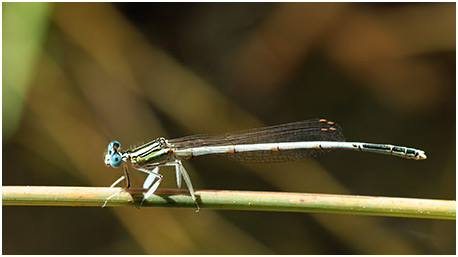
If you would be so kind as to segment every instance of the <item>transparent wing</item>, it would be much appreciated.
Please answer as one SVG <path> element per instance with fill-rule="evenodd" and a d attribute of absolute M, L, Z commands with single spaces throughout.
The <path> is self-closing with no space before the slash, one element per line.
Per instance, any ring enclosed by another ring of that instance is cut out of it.
<path fill-rule="evenodd" d="M 186 149 L 207 146 L 230 145 L 265 143 L 294 142 L 315 141 L 345 141 L 341 127 L 337 124 L 331 121 L 324 119 L 315 119 L 273 126 L 258 128 L 223 134 L 205 134 L 189 136 L 170 140 L 167 141 L 176 149 Z M 256 151 L 221 154 L 214 154 L 217 156 L 238 161 L 255 162 L 271 162 L 290 161 L 318 155 L 327 152 L 331 150 L 309 149 L 302 149 L 298 150 L 272 151 Z"/>

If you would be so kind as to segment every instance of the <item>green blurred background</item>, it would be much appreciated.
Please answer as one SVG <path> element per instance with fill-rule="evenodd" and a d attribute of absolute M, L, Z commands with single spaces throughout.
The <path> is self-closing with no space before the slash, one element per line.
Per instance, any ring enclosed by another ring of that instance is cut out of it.
<path fill-rule="evenodd" d="M 199 133 L 224 132 L 315 118 L 325 118 L 340 123 L 348 140 L 404 145 L 426 150 L 427 161 L 415 161 L 374 154 L 338 151 L 314 159 L 278 164 L 245 164 L 207 157 L 184 162 L 197 189 L 257 190 L 444 199 L 456 199 L 456 160 L 455 3 L 389 4 L 341 3 L 152 3 L 148 4 L 70 3 L 3 3 L 2 151 L 3 185 L 78 186 L 109 186 L 123 171 L 105 167 L 102 157 L 109 140 L 119 140 L 125 148 L 160 137 L 173 138 Z M 455 221 L 450 221 L 345 215 L 203 210 L 197 214 L 191 209 L 141 208 L 3 207 L 3 254 L 455 254 Z M 173 169 L 163 168 L 165 178 L 161 188 L 176 188 Z M 134 173 L 134 187 L 143 181 L 141 175 Z"/>

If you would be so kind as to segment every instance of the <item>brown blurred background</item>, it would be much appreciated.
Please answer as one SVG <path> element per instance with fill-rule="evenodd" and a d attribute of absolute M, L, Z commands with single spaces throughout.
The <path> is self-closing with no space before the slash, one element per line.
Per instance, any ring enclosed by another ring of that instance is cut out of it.
<path fill-rule="evenodd" d="M 109 186 L 123 171 L 104 167 L 103 155 L 109 140 L 119 140 L 125 148 L 160 137 L 172 138 L 199 133 L 224 132 L 315 118 L 325 118 L 340 123 L 348 140 L 404 145 L 426 150 L 427 161 L 415 161 L 374 154 L 338 151 L 314 159 L 278 164 L 244 164 L 208 157 L 197 158 L 185 163 L 196 189 L 260 190 L 444 199 L 456 199 L 456 120 L 455 3 L 388 4 L 374 3 L 160 3 L 129 4 L 89 3 L 3 3 L 3 119 L 3 185 Z M 197 214 L 191 209 L 141 208 L 3 207 L 3 254 L 455 254 L 455 222 L 451 221 L 345 215 L 203 210 Z M 176 188 L 173 169 L 163 168 L 165 178 L 161 188 Z M 134 186 L 139 185 L 143 177 L 135 172 Z"/>

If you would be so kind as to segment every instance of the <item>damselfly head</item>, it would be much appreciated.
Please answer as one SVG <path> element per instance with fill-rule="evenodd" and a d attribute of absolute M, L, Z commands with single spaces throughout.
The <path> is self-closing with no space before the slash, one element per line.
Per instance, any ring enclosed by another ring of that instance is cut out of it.
<path fill-rule="evenodd" d="M 107 166 L 111 166 L 110 161 L 111 163 L 110 159 L 111 161 L 111 155 L 108 153 L 106 153 L 105 156 L 105 161 L 104 161 Z"/>
<path fill-rule="evenodd" d="M 117 141 L 111 141 L 108 145 L 107 149 L 109 153 L 111 151 L 109 150 L 113 150 L 117 151 L 121 146 L 121 144 Z"/>
<path fill-rule="evenodd" d="M 105 155 L 105 163 L 108 167 L 109 166 L 116 168 L 120 166 L 122 162 L 122 158 L 118 152 L 118 150 L 120 147 L 120 143 L 117 141 L 111 141 L 108 146 L 107 148 L 107 152 Z"/>
<path fill-rule="evenodd" d="M 117 153 L 110 155 L 109 165 L 115 168 L 119 167 L 121 165 L 122 161 L 122 157 Z"/>

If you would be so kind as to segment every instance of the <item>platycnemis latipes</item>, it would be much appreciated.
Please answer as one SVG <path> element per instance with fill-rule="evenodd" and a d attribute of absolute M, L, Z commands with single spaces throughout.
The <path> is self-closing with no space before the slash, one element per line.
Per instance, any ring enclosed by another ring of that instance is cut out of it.
<path fill-rule="evenodd" d="M 353 142 L 346 142 L 339 125 L 325 119 L 314 119 L 274 126 L 252 129 L 233 133 L 197 135 L 168 140 L 163 138 L 159 138 L 150 142 L 129 150 L 121 151 L 119 141 L 110 141 L 105 158 L 105 164 L 115 168 L 121 166 L 122 162 L 130 161 L 133 167 L 140 171 L 148 174 L 143 185 L 143 189 L 148 189 L 141 203 L 155 192 L 162 180 L 162 176 L 159 172 L 159 168 L 165 166 L 171 166 L 175 167 L 177 186 L 181 188 L 181 182 L 183 177 L 191 196 L 199 209 L 190 178 L 182 164 L 182 160 L 187 160 L 197 156 L 206 155 L 215 155 L 235 160 L 254 162 L 271 162 L 290 161 L 317 155 L 321 153 L 337 149 L 377 153 L 396 156 L 408 159 L 421 160 L 427 158 L 424 151 L 408 147 L 380 144 Z M 124 165 L 124 175 L 110 186 L 113 187 L 126 178 L 126 188 L 108 197 L 103 206 L 112 198 L 130 187 L 129 175 L 127 165 Z"/>

